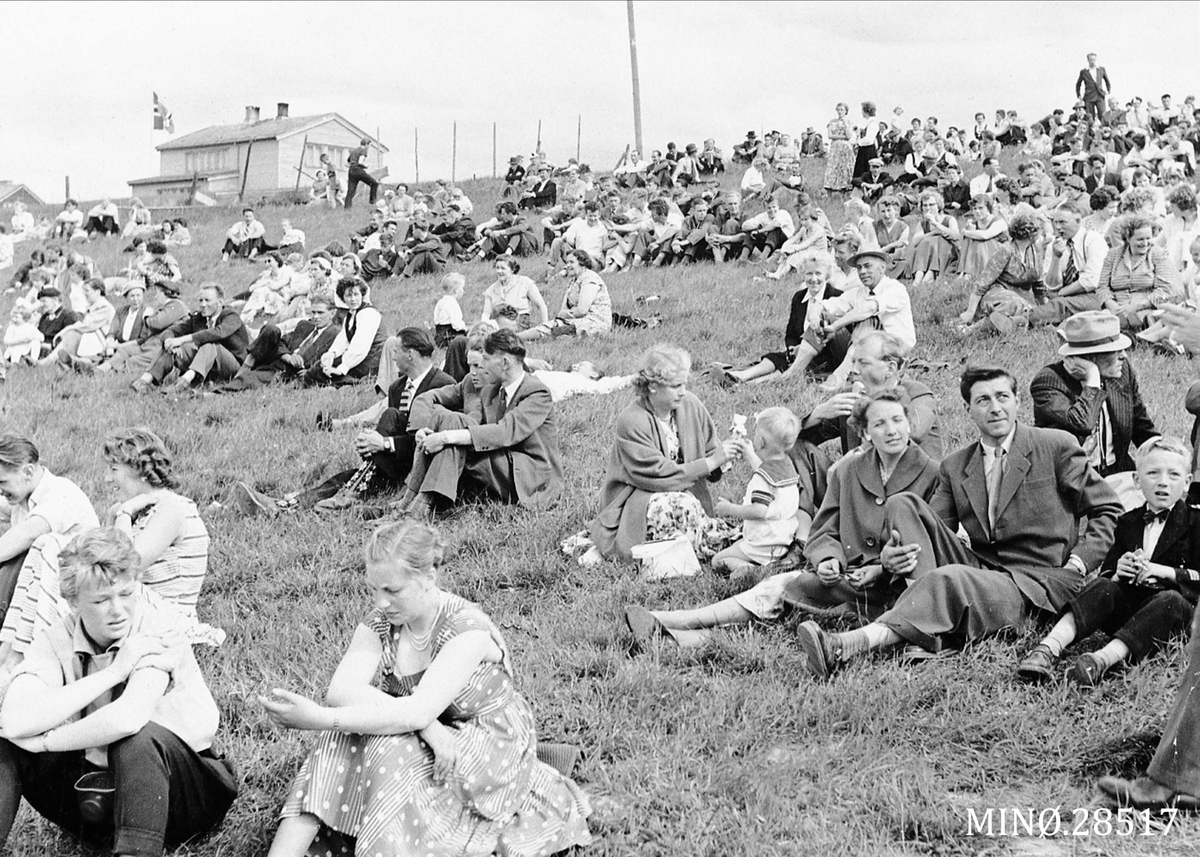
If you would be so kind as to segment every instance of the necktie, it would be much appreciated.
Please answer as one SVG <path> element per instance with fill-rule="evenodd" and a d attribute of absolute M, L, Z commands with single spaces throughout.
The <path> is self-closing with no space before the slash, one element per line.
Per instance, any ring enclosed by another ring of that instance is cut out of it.
<path fill-rule="evenodd" d="M 987 194 L 994 194 L 994 178 L 989 176 L 989 181 L 987 189 Z"/>
<path fill-rule="evenodd" d="M 989 524 L 989 531 L 994 535 L 996 521 L 998 514 L 998 508 L 1000 492 L 1006 461 L 1006 452 L 1002 447 L 997 449 L 994 455 L 993 466 L 987 477 L 988 514 Z"/>
<path fill-rule="evenodd" d="M 1067 241 L 1065 253 L 1066 260 L 1064 263 L 1062 274 L 1062 284 L 1064 287 L 1074 284 L 1079 278 L 1079 274 L 1073 258 L 1073 238 Z"/>
<path fill-rule="evenodd" d="M 410 378 L 401 394 L 397 409 L 402 412 L 406 412 L 410 410 L 415 386 Z"/>
<path fill-rule="evenodd" d="M 502 387 L 499 392 L 497 412 L 497 422 L 504 418 L 507 410 L 508 398 L 506 390 Z"/>

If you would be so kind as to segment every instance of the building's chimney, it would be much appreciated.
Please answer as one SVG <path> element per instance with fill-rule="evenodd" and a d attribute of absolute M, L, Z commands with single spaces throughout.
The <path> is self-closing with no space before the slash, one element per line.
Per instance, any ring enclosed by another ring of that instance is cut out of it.
<path fill-rule="evenodd" d="M 277 119 L 286 119 L 289 115 L 289 104 L 285 102 L 279 102 L 277 105 Z"/>
<path fill-rule="evenodd" d="M 260 113 L 260 108 L 255 106 L 246 106 L 245 123 L 248 124 L 252 124 L 259 121 Z"/>

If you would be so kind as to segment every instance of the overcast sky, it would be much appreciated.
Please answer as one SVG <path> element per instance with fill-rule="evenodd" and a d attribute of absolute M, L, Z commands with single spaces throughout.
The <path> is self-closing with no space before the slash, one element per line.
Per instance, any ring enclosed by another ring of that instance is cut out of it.
<path fill-rule="evenodd" d="M 245 105 L 259 105 L 264 117 L 274 115 L 276 101 L 290 102 L 292 116 L 335 111 L 385 141 L 392 177 L 413 178 L 413 128 L 420 129 L 420 179 L 449 178 L 452 123 L 458 120 L 458 178 L 492 173 L 492 122 L 497 122 L 500 172 L 510 154 L 532 152 L 541 118 L 543 145 L 553 161 L 575 155 L 577 117 L 582 114 L 582 159 L 609 169 L 633 134 L 626 4 L 620 0 L 575 0 L 571 2 L 243 3 L 3 2 L 6 83 L 0 94 L 0 177 L 26 183 L 47 200 L 61 201 L 65 174 L 78 197 L 128 196 L 127 179 L 158 175 L 158 155 L 153 149 L 151 91 L 156 91 L 174 114 L 177 134 L 242 120 Z M 943 125 L 967 123 L 976 109 L 1014 108 L 1030 120 L 1073 102 L 1072 86 L 1089 50 L 1098 52 L 1120 98 L 1200 91 L 1200 2 L 854 2 L 635 2 L 646 149 L 714 137 L 726 150 L 750 129 L 796 132 L 828 122 L 837 101 L 875 100 L 884 114 L 900 104 L 908 116 L 938 114 Z"/>

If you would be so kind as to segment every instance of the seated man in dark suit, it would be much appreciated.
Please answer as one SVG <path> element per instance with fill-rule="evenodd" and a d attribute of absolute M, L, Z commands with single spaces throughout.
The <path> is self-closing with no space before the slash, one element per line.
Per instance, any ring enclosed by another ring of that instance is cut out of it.
<path fill-rule="evenodd" d="M 1192 479 L 1189 450 L 1181 440 L 1157 436 L 1140 445 L 1138 452 L 1137 481 L 1145 502 L 1118 519 L 1114 543 L 1105 557 L 1100 576 L 1087 585 L 1072 601 L 1050 633 L 1019 663 L 1017 677 L 1030 682 L 1044 682 L 1055 678 L 1055 663 L 1067 645 L 1100 629 L 1113 635 L 1111 641 L 1095 652 L 1080 654 L 1068 676 L 1082 686 L 1095 686 L 1109 669 L 1121 663 L 1138 663 L 1188 628 L 1200 587 L 1200 511 L 1187 505 L 1186 494 Z"/>
<path fill-rule="evenodd" d="M 554 405 L 548 387 L 524 370 L 525 345 L 513 331 L 499 330 L 489 335 L 483 343 L 482 373 L 485 384 L 476 403 L 466 399 L 460 385 L 426 393 L 415 402 L 409 426 L 416 426 L 417 450 L 400 511 L 418 517 L 430 514 L 436 501 L 456 502 L 464 480 L 487 495 L 537 510 L 548 508 L 557 500 L 563 488 L 563 472 L 559 449 Z"/>
<path fill-rule="evenodd" d="M 852 186 L 861 190 L 863 200 L 869 204 L 874 204 L 881 199 L 886 189 L 894 183 L 893 177 L 884 171 L 884 161 L 880 158 L 871 158 L 868 162 L 868 170 L 852 179 Z"/>
<path fill-rule="evenodd" d="M 460 206 L 452 202 L 447 208 L 445 215 L 440 222 L 432 226 L 430 231 L 444 243 L 447 254 L 457 257 L 462 254 L 466 254 L 468 250 L 475 242 L 476 224 L 471 218 L 463 213 Z"/>
<path fill-rule="evenodd" d="M 1031 381 L 1035 425 L 1070 432 L 1082 444 L 1092 463 L 1103 477 L 1131 473 L 1136 468 L 1129 450 L 1160 434 L 1149 414 L 1140 392 L 1137 375 L 1124 353 L 1132 341 L 1120 331 L 1119 318 L 1106 311 L 1088 311 L 1073 315 L 1064 322 L 1059 331 L 1065 342 L 1059 349 L 1062 359 L 1042 368 Z"/>
<path fill-rule="evenodd" d="M 181 373 L 169 392 L 182 392 L 189 389 L 195 380 L 226 380 L 235 375 L 246 355 L 249 344 L 249 333 L 239 314 L 223 304 L 224 292 L 215 282 L 202 285 L 198 297 L 198 310 L 170 327 L 163 341 L 163 351 L 148 371 L 132 383 L 135 392 L 142 393 L 161 383 L 173 369 Z"/>
<path fill-rule="evenodd" d="M 548 165 L 542 164 L 537 171 L 537 179 L 529 183 L 529 189 L 522 193 L 517 206 L 523 209 L 542 209 L 552 207 L 557 202 L 558 189 L 551 177 L 552 170 Z"/>
<path fill-rule="evenodd" d="M 1099 565 L 1112 542 L 1116 521 L 1123 508 L 1114 492 L 1088 462 L 1087 455 L 1071 435 L 1057 430 L 1026 427 L 1017 421 L 1018 395 L 1015 377 L 1001 368 L 967 368 L 959 385 L 966 410 L 981 437 L 942 461 L 939 486 L 931 503 L 904 492 L 887 499 L 885 511 L 889 536 L 880 557 L 884 572 L 913 581 L 891 608 L 866 627 L 830 636 L 811 620 L 799 626 L 798 636 L 811 675 L 822 680 L 853 657 L 875 649 L 907 643 L 906 658 L 916 661 L 932 657 L 950 644 L 981 639 L 1039 613 L 1058 613 L 1081 588 L 1088 572 Z M 955 534 L 960 523 L 971 540 L 970 549 Z M 1080 537 L 1080 518 L 1088 519 Z"/>
<path fill-rule="evenodd" d="M 409 327 L 400 331 L 396 338 L 396 346 L 389 349 L 394 357 L 399 378 L 389 387 L 386 407 L 382 412 L 374 429 L 364 429 L 355 439 L 355 450 L 362 460 L 360 467 L 339 472 L 315 487 L 280 498 L 269 497 L 243 482 L 236 483 L 233 500 L 245 515 L 251 516 L 262 513 L 275 514 L 293 508 L 307 509 L 315 507 L 324 511 L 344 509 L 361 500 L 402 488 L 412 466 L 415 442 L 409 427 L 412 402 L 424 393 L 454 384 L 454 379 L 432 365 L 434 346 L 432 335 L 423 328 Z"/>
<path fill-rule="evenodd" d="M 285 380 L 297 377 L 311 367 L 319 364 L 321 355 L 331 346 L 340 329 L 336 316 L 336 309 L 328 298 L 317 296 L 310 300 L 310 318 L 302 321 L 286 337 L 274 323 L 265 325 L 251 346 L 243 363 L 232 380 L 214 391 L 218 393 L 236 392 L 259 387 L 281 378 Z"/>

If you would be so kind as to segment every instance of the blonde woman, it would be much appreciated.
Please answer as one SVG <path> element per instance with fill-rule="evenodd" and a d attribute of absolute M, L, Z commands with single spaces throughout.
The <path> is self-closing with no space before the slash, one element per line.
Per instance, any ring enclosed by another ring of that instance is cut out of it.
<path fill-rule="evenodd" d="M 439 587 L 438 573 L 444 551 L 437 530 L 409 519 L 379 527 L 365 547 L 366 580 L 374 607 L 363 619 L 330 682 L 324 705 L 279 688 L 259 700 L 279 726 L 321 733 L 288 791 L 269 857 L 297 857 L 314 853 L 411 855 L 432 853 L 546 855 L 589 844 L 587 797 L 567 775 L 539 761 L 533 711 L 515 687 L 511 659 L 497 625 L 477 606 Z"/>

